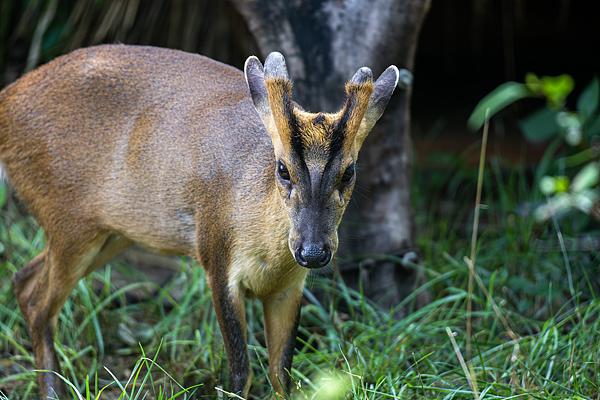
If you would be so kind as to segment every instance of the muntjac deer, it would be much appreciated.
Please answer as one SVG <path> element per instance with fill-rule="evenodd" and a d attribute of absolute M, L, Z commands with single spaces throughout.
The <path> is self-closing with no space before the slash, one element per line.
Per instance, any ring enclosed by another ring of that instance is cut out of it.
<path fill-rule="evenodd" d="M 13 287 L 28 325 L 37 369 L 59 371 L 53 340 L 59 312 L 77 281 L 135 243 L 157 252 L 192 256 L 205 268 L 228 357 L 231 391 L 246 397 L 252 380 L 246 343 L 244 297 L 258 298 L 263 303 L 271 382 L 278 393 L 289 390 L 291 365 L 304 280 L 309 269 L 327 266 L 338 246 L 337 229 L 355 183 L 355 163 L 363 141 L 384 110 L 398 82 L 399 70 L 391 65 L 374 83 L 370 69 L 361 67 L 346 85 L 346 101 L 337 113 L 310 113 L 292 101 L 292 86 L 282 54 L 270 53 L 263 66 L 255 56 L 247 59 L 244 72 L 204 57 L 168 49 L 119 45 L 106 45 L 74 51 L 33 71 L 0 92 L 0 158 L 12 186 L 45 231 L 48 243 L 44 251 L 16 274 Z M 39 389 L 43 398 L 65 390 L 55 374 L 39 373 Z"/>

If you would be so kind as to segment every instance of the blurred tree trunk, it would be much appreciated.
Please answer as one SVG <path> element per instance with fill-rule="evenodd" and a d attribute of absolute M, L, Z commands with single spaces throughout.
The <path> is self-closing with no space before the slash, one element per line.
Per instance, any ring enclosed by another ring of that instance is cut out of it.
<path fill-rule="evenodd" d="M 370 66 L 377 77 L 390 63 L 412 70 L 419 31 L 429 6 L 429 0 L 318 0 L 297 1 L 277 0 L 233 0 L 234 4 L 245 18 L 264 56 L 275 50 L 281 51 L 286 58 L 290 73 L 295 85 L 295 97 L 302 106 L 309 110 L 336 111 L 343 101 L 343 85 L 359 67 Z M 369 259 L 368 254 L 391 254 L 402 256 L 413 249 L 413 220 L 410 199 L 410 175 L 411 165 L 409 128 L 410 88 L 405 91 L 397 90 L 387 110 L 367 140 L 361 154 L 358 178 L 352 204 L 348 209 L 340 230 L 340 255 L 342 276 L 353 286 L 358 287 L 361 283 L 367 295 L 385 305 L 395 305 L 414 286 L 416 271 L 391 262 Z"/>

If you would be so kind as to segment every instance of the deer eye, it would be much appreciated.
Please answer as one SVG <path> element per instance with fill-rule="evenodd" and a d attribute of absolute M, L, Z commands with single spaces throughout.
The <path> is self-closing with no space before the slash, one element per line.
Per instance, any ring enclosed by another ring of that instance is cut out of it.
<path fill-rule="evenodd" d="M 286 166 L 280 161 L 278 161 L 277 170 L 277 172 L 281 179 L 285 180 L 286 181 L 290 181 L 290 177 L 289 172 Z"/>
<path fill-rule="evenodd" d="M 347 167 L 342 176 L 341 181 L 346 184 L 350 182 L 353 178 L 355 174 L 355 163 L 352 163 Z"/>

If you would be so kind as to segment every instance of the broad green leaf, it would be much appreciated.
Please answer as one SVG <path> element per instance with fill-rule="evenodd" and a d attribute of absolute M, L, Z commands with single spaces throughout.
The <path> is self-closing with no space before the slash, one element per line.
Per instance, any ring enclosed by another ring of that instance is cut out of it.
<path fill-rule="evenodd" d="M 557 112 L 549 108 L 545 107 L 533 113 L 519 122 L 519 126 L 527 139 L 532 142 L 540 142 L 553 138 L 559 131 L 559 127 L 556 121 Z"/>
<path fill-rule="evenodd" d="M 483 126 L 486 116 L 486 112 L 489 108 L 489 116 L 490 118 L 509 105 L 518 100 L 532 96 L 532 93 L 525 84 L 514 82 L 506 82 L 495 89 L 483 98 L 476 106 L 468 120 L 468 126 L 473 130 L 478 130 Z"/>
<path fill-rule="evenodd" d="M 597 78 L 594 78 L 591 82 L 583 91 L 578 99 L 577 104 L 577 109 L 580 114 L 583 121 L 586 121 L 598 108 L 600 97 L 600 85 Z"/>
<path fill-rule="evenodd" d="M 589 214 L 591 211 L 594 205 L 598 200 L 598 191 L 590 189 L 585 189 L 580 192 L 572 194 L 572 202 L 574 207 L 585 213 Z"/>
<path fill-rule="evenodd" d="M 571 188 L 572 192 L 579 192 L 583 190 L 594 186 L 598 183 L 599 173 L 599 164 L 595 162 L 592 162 L 583 167 L 578 173 L 573 180 Z"/>
<path fill-rule="evenodd" d="M 600 113 L 597 113 L 597 114 L 587 121 L 585 128 L 585 133 L 588 138 L 600 135 Z"/>

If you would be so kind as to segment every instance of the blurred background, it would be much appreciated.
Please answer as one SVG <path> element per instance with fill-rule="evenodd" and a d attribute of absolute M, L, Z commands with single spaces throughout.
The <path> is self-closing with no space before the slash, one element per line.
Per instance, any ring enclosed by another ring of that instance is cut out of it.
<path fill-rule="evenodd" d="M 375 76 L 391 63 L 410 70 L 415 79 L 397 93 L 365 148 L 354 199 L 341 228 L 341 250 L 334 278 L 311 277 L 304 307 L 294 379 L 308 398 L 321 390 L 323 376 L 339 385 L 341 398 L 399 398 L 401 392 L 417 398 L 441 398 L 448 390 L 460 388 L 459 398 L 479 398 L 482 387 L 496 398 L 518 394 L 540 398 L 598 398 L 600 377 L 599 220 L 598 170 L 600 127 L 600 35 L 598 2 L 566 0 L 322 0 L 264 1 L 150 0 L 5 0 L 0 3 L 0 81 L 3 87 L 37 66 L 77 48 L 104 43 L 140 44 L 167 47 L 202 54 L 239 68 L 252 53 L 263 59 L 270 50 L 280 50 L 286 55 L 297 98 L 311 109 L 333 110 L 341 100 L 343 82 L 361 65 L 372 66 Z M 141 365 L 139 345 L 157 355 L 160 364 L 186 386 L 201 382 L 200 393 L 208 393 L 225 379 L 224 360 L 214 336 L 200 334 L 215 327 L 201 277 L 189 260 L 163 260 L 133 253 L 83 282 L 60 318 L 73 332 L 60 332 L 68 378 L 83 389 L 86 376 L 101 386 L 112 380 L 100 366 L 113 363 L 121 380 Z M 32 398 L 34 383 L 27 337 L 7 281 L 0 285 L 0 393 L 18 393 L 15 398 Z M 43 233 L 5 186 L 0 186 L 0 259 L 3 276 L 9 276 L 43 248 Z M 260 319 L 250 325 L 250 341 L 259 358 L 265 355 Z M 479 386 L 468 382 L 455 355 L 462 350 Z M 252 362 L 264 399 L 270 394 L 261 363 Z M 485 164 L 480 163 L 483 127 L 489 119 Z M 131 263 L 151 273 L 151 282 L 127 268 Z M 170 378 L 143 370 L 160 385 L 168 385 Z M 455 331 L 459 347 L 452 347 L 445 328 Z M 482 205 L 474 205 L 479 180 L 482 192 Z M 131 393 L 143 393 L 149 386 L 133 384 Z M 475 275 L 465 266 L 477 255 Z M 327 375 L 331 369 L 346 371 L 347 375 Z M 392 348 L 398 357 L 383 357 Z M 473 235 L 474 219 L 480 230 Z"/>
<path fill-rule="evenodd" d="M 415 71 L 416 75 L 413 103 L 415 127 L 412 134 L 417 144 L 423 136 L 435 136 L 437 145 L 450 147 L 458 154 L 473 141 L 473 135 L 464 136 L 466 120 L 479 100 L 504 81 L 523 81 L 527 73 L 555 76 L 566 73 L 571 75 L 577 83 L 570 101 L 574 103 L 577 96 L 598 72 L 600 57 L 596 52 L 588 52 L 600 44 L 600 32 L 591 19 L 599 10 L 596 3 L 558 0 L 542 1 L 494 0 L 452 1 L 434 1 L 423 27 L 417 50 Z M 515 122 L 541 103 L 538 101 L 519 103 L 501 115 L 502 122 L 495 121 L 498 125 L 492 136 L 490 151 L 513 163 L 536 163 L 543 152 L 544 145 L 534 146 L 524 140 Z M 430 144 L 436 146 L 425 139 L 423 154 Z M 477 162 L 478 153 L 473 160 Z"/>
<path fill-rule="evenodd" d="M 578 84 L 575 88 L 576 94 L 594 77 L 600 64 L 600 54 L 592 50 L 600 46 L 600 34 L 593 20 L 598 11 L 597 3 L 571 0 L 437 0 L 432 3 L 422 27 L 417 46 L 414 71 L 416 76 L 413 94 L 413 134 L 420 160 L 430 148 L 449 146 L 453 152 L 459 153 L 478 137 L 466 133 L 465 122 L 476 104 L 484 95 L 505 81 L 522 80 L 529 71 L 542 75 L 570 74 Z M 141 0 L 107 1 L 43 0 L 19 1 L 6 0 L 0 7 L 0 72 L 3 86 L 17 79 L 23 72 L 77 48 L 104 43 L 142 44 L 174 48 L 199 53 L 240 68 L 249 54 L 261 53 L 245 19 L 230 1 Z M 530 155 L 518 142 L 521 137 L 509 123 L 531 104 L 516 106 L 502 116 L 509 125 L 504 133 L 517 134 L 502 156 L 515 162 L 533 162 L 542 150 L 535 148 Z"/>

